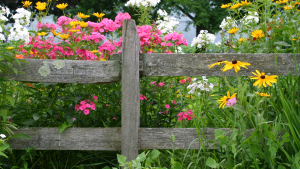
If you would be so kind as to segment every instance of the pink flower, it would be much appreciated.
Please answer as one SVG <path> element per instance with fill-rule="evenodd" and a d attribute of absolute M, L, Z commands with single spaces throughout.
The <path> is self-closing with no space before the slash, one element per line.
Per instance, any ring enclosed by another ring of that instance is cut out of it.
<path fill-rule="evenodd" d="M 125 12 L 126 13 L 118 13 L 116 17 L 115 18 L 115 24 L 119 25 L 117 26 L 119 27 L 123 26 L 122 25 L 123 20 L 126 19 L 131 19 L 131 15 L 130 17 L 129 13 Z"/>
<path fill-rule="evenodd" d="M 98 97 L 97 96 L 93 96 L 93 99 L 98 100 Z"/>
<path fill-rule="evenodd" d="M 174 99 L 173 104 L 176 105 L 177 105 L 176 101 Z"/>
<path fill-rule="evenodd" d="M 177 114 L 178 118 L 178 121 L 182 121 L 183 119 L 183 112 L 181 112 Z"/>
<path fill-rule="evenodd" d="M 162 87 L 166 85 L 164 83 L 166 82 L 161 82 L 160 81 L 159 86 Z"/>
<path fill-rule="evenodd" d="M 234 98 L 229 99 L 226 104 L 227 106 L 231 107 L 235 105 L 237 101 L 236 98 L 237 97 L 232 97 Z"/>
<path fill-rule="evenodd" d="M 147 98 L 141 94 L 140 95 L 140 100 L 147 100 Z"/>
<path fill-rule="evenodd" d="M 169 106 L 171 105 L 167 104 L 166 103 L 165 108 L 169 109 L 171 107 Z"/>
<path fill-rule="evenodd" d="M 108 107 L 111 105 L 107 104 L 105 105 Z"/>
<path fill-rule="evenodd" d="M 72 121 L 75 121 L 76 119 L 77 118 L 73 118 Z"/>
<path fill-rule="evenodd" d="M 83 111 L 85 115 L 88 115 L 90 112 L 90 110 L 88 109 L 86 109 Z"/>
<path fill-rule="evenodd" d="M 185 83 L 186 81 L 186 79 L 182 79 L 181 78 L 180 83 Z"/>
<path fill-rule="evenodd" d="M 75 105 L 75 110 L 78 111 L 79 111 L 80 105 Z"/>
<path fill-rule="evenodd" d="M 151 84 L 156 85 L 156 81 L 152 81 L 154 82 L 151 82 Z"/>
<path fill-rule="evenodd" d="M 116 117 L 113 117 L 113 120 L 116 120 Z"/>

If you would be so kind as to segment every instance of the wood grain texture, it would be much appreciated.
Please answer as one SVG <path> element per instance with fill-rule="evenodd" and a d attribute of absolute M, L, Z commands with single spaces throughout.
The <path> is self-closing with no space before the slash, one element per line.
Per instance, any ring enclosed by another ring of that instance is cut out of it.
<path fill-rule="evenodd" d="M 278 72 L 277 71 L 275 61 L 275 54 L 240 54 L 204 53 L 202 54 L 141 54 L 143 59 L 143 75 L 146 76 L 223 76 L 220 70 L 220 66 L 215 66 L 209 70 L 207 66 L 219 61 L 217 60 L 230 61 L 233 59 L 244 62 L 247 62 L 251 64 L 251 66 L 247 66 L 249 69 L 242 68 L 239 72 L 239 76 L 253 76 L 252 71 L 259 70 L 260 72 L 264 72 L 268 75 L 269 72 L 272 75 L 287 75 L 290 73 L 295 76 L 295 68 L 294 57 L 292 53 L 286 54 L 277 54 Z M 223 72 L 225 76 L 236 76 L 234 69 Z M 300 54 L 296 54 L 297 60 L 298 70 L 300 67 Z"/>
<path fill-rule="evenodd" d="M 19 70 L 23 72 L 24 74 L 19 73 L 18 76 L 12 73 L 9 78 L 15 79 L 17 81 L 35 82 L 50 83 L 79 83 L 83 84 L 90 83 L 103 83 L 118 82 L 121 78 L 120 74 L 121 68 L 120 61 L 116 60 L 108 61 L 94 61 L 72 60 L 59 60 L 65 62 L 65 66 L 59 69 L 53 65 L 54 60 L 47 60 L 39 59 L 41 60 L 33 59 L 24 59 L 29 63 L 21 63 L 21 70 L 18 65 L 14 66 Z M 45 61 L 50 69 L 50 74 L 44 77 L 39 73 L 39 69 L 43 66 Z M 0 76 L 4 76 L 4 74 L 0 74 Z"/>
<path fill-rule="evenodd" d="M 122 33 L 123 37 L 122 48 L 122 94 L 122 101 L 121 105 L 122 117 L 121 123 L 122 129 L 122 140 L 121 151 L 122 155 L 127 156 L 127 161 L 131 161 L 137 158 L 139 148 L 138 145 L 138 138 L 139 136 L 138 131 L 140 123 L 140 94 L 139 67 L 139 63 L 140 43 L 134 20 L 123 20 L 123 24 Z"/>
<path fill-rule="evenodd" d="M 121 150 L 121 142 L 123 141 L 121 135 L 121 128 L 69 128 L 60 134 L 58 132 L 60 128 L 39 128 L 33 127 L 29 128 L 21 128 L 14 133 L 22 133 L 31 137 L 32 139 L 11 138 L 9 142 L 12 149 L 22 149 L 30 147 L 35 147 L 39 150 L 101 150 L 114 151 Z M 199 138 L 195 128 L 139 128 L 139 139 L 137 144 L 139 149 L 172 149 L 172 140 L 170 137 L 173 133 L 175 136 L 175 140 L 173 148 L 184 149 L 199 149 Z M 214 140 L 214 136 L 215 128 L 206 128 L 202 130 L 205 136 L 206 140 Z M 231 132 L 231 128 L 220 128 L 230 136 Z M 208 143 L 204 146 L 209 149 L 218 148 L 218 146 L 214 147 L 211 143 Z"/>

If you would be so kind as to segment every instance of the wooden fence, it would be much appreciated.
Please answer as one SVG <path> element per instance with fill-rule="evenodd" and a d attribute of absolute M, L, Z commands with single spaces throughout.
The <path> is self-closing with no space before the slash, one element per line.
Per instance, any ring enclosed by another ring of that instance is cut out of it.
<path fill-rule="evenodd" d="M 139 128 L 140 104 L 140 86 L 139 82 L 140 74 L 144 76 L 222 76 L 218 66 L 208 70 L 208 65 L 221 60 L 229 60 L 236 59 L 245 62 L 252 63 L 248 70 L 243 68 L 239 73 L 240 76 L 252 76 L 251 71 L 259 70 L 268 74 L 295 75 L 295 66 L 293 54 L 277 54 L 277 69 L 276 67 L 274 54 L 225 54 L 221 53 L 213 54 L 140 54 L 140 44 L 134 20 L 124 20 L 123 25 L 123 48 L 122 54 L 112 56 L 111 60 L 103 62 L 99 61 L 57 60 L 26 60 L 29 64 L 22 63 L 21 67 L 24 74 L 13 74 L 9 77 L 18 81 L 51 83 L 109 83 L 122 81 L 122 117 L 121 128 L 69 128 L 59 134 L 59 128 L 47 128 L 39 127 L 21 128 L 15 133 L 24 133 L 33 139 L 11 139 L 9 143 L 13 149 L 22 149 L 30 147 L 35 147 L 39 150 L 121 150 L 122 155 L 127 156 L 127 160 L 132 160 L 136 158 L 139 149 L 172 149 L 172 140 L 170 137 L 173 133 L 176 138 L 173 148 L 185 149 L 189 148 L 191 142 L 194 141 L 190 148 L 195 149 L 199 149 L 199 139 L 195 128 Z M 204 128 L 203 132 L 206 138 L 214 140 L 214 128 Z M 236 76 L 235 72 L 232 70 L 224 72 L 225 76 Z M 300 56 L 298 53 L 296 57 L 299 62 Z M 229 132 L 231 129 L 221 129 Z"/>

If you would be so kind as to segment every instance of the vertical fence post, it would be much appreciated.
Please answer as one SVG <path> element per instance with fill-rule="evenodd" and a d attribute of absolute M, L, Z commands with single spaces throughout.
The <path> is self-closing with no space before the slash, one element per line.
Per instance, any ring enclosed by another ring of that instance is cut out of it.
<path fill-rule="evenodd" d="M 137 157 L 139 148 L 138 139 L 138 131 L 140 123 L 140 92 L 139 69 L 139 62 L 140 44 L 135 22 L 134 20 L 123 20 L 122 36 L 122 90 L 121 115 L 122 119 L 121 123 L 122 129 L 122 133 L 121 154 L 127 157 L 127 161 L 131 161 Z"/>

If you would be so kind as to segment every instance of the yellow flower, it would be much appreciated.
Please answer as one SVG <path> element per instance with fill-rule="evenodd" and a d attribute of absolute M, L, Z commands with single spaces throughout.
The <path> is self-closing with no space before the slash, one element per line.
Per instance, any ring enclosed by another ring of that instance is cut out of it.
<path fill-rule="evenodd" d="M 45 10 L 47 5 L 47 3 L 45 2 L 37 2 L 36 5 L 36 7 L 34 7 L 40 11 Z"/>
<path fill-rule="evenodd" d="M 71 29 L 73 30 L 68 30 L 69 32 L 73 32 L 73 33 L 81 31 L 78 29 Z"/>
<path fill-rule="evenodd" d="M 79 12 L 78 15 L 78 17 L 82 18 L 80 19 L 85 19 L 91 16 L 89 15 L 84 15 L 84 14 Z"/>
<path fill-rule="evenodd" d="M 28 1 L 23 2 L 22 0 L 23 6 L 23 7 L 28 8 L 29 8 L 32 2 Z"/>
<path fill-rule="evenodd" d="M 225 105 L 226 105 L 228 100 L 233 98 L 236 97 L 237 93 L 234 93 L 231 97 L 229 92 L 228 90 L 227 95 L 228 96 L 224 96 L 217 101 L 220 102 L 219 105 L 220 103 L 219 108 L 223 107 L 221 108 L 224 109 Z"/>
<path fill-rule="evenodd" d="M 208 66 L 209 68 L 208 69 L 212 68 L 212 67 L 217 65 L 226 64 L 228 62 L 226 61 L 219 60 L 219 61 Z"/>
<path fill-rule="evenodd" d="M 65 40 L 69 38 L 69 34 L 63 34 L 59 35 L 63 40 Z"/>
<path fill-rule="evenodd" d="M 178 89 L 177 91 L 176 89 L 175 93 L 179 93 Z"/>
<path fill-rule="evenodd" d="M 240 69 L 240 67 L 244 67 L 244 68 L 248 69 L 246 66 L 252 65 L 249 63 L 238 61 L 234 59 L 233 58 L 232 62 L 227 62 L 226 64 L 222 69 L 223 73 L 224 72 L 233 68 L 234 68 L 235 72 L 238 72 Z"/>
<path fill-rule="evenodd" d="M 256 93 L 263 97 L 270 97 L 270 95 L 266 93 L 262 93 L 258 92 Z"/>
<path fill-rule="evenodd" d="M 100 61 L 106 61 L 106 59 L 104 58 L 100 58 Z"/>
<path fill-rule="evenodd" d="M 6 48 L 10 50 L 13 49 L 12 45 L 11 47 L 8 47 Z"/>
<path fill-rule="evenodd" d="M 57 36 L 61 33 L 58 33 L 54 30 L 52 29 L 51 31 L 54 36 Z"/>
<path fill-rule="evenodd" d="M 93 50 L 89 52 L 95 53 L 99 52 L 97 51 L 99 50 Z"/>
<path fill-rule="evenodd" d="M 227 8 L 231 6 L 228 4 L 223 4 L 222 3 L 221 8 Z"/>
<path fill-rule="evenodd" d="M 233 34 L 233 32 L 236 36 L 236 32 L 240 29 L 236 28 L 232 28 L 234 29 L 228 29 L 230 30 L 226 33 L 230 33 Z"/>
<path fill-rule="evenodd" d="M 94 13 L 92 14 L 98 18 L 98 22 L 99 21 L 101 20 L 102 22 L 102 18 L 105 14 L 104 13 L 100 13 L 100 15 L 97 11 L 97 13 Z"/>
<path fill-rule="evenodd" d="M 56 7 L 62 10 L 63 10 L 69 5 L 67 3 L 64 3 L 56 5 Z"/>
<path fill-rule="evenodd" d="M 194 98 L 190 95 L 185 96 L 190 99 L 192 99 Z"/>
<path fill-rule="evenodd" d="M 288 2 L 288 0 L 277 0 L 276 3 L 283 4 Z"/>
<path fill-rule="evenodd" d="M 284 10 L 290 10 L 292 8 L 290 6 L 286 6 L 282 8 L 284 8 Z"/>
<path fill-rule="evenodd" d="M 237 41 L 244 42 L 247 40 L 247 39 L 243 37 L 241 38 Z"/>
<path fill-rule="evenodd" d="M 294 7 L 296 7 L 296 5 L 300 5 L 300 2 L 296 2 L 293 6 Z"/>
<path fill-rule="evenodd" d="M 261 38 L 265 36 L 266 35 L 264 35 L 262 30 L 256 30 L 254 31 L 253 31 L 251 36 L 254 38 Z"/>
<path fill-rule="evenodd" d="M 240 7 L 241 6 L 243 5 L 240 3 L 238 3 L 233 5 L 229 8 L 231 9 L 235 9 Z"/>
<path fill-rule="evenodd" d="M 262 84 L 265 87 L 267 87 L 266 84 L 269 84 L 267 85 L 272 86 L 271 82 L 272 83 L 277 83 L 277 79 L 274 79 L 278 76 L 276 75 L 270 75 L 272 76 L 265 75 L 265 73 L 264 72 L 260 73 L 257 69 L 255 74 L 253 71 L 252 73 L 256 76 L 249 76 L 251 80 L 252 79 L 257 79 L 257 81 L 252 85 L 255 86 L 259 85 L 260 88 Z"/>
<path fill-rule="evenodd" d="M 247 0 L 243 1 L 241 1 L 241 4 L 244 5 L 250 5 L 251 3 L 252 2 L 247 2 Z"/>
<path fill-rule="evenodd" d="M 42 36 L 44 36 L 48 34 L 45 32 L 38 32 L 37 35 Z"/>
<path fill-rule="evenodd" d="M 88 23 L 87 23 L 83 21 L 79 23 L 80 27 L 84 28 L 88 26 Z"/>

